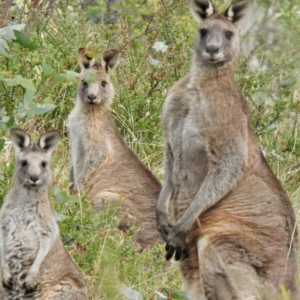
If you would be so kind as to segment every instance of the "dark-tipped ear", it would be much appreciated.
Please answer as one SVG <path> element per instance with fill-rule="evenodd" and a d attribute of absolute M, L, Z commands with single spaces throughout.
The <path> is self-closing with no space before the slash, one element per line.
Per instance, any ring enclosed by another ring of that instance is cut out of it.
<path fill-rule="evenodd" d="M 82 47 L 78 49 L 79 63 L 79 64 L 81 67 L 81 69 L 88 69 L 91 65 L 91 64 L 94 60 L 94 58 L 89 56 L 87 53 L 87 49 Z"/>
<path fill-rule="evenodd" d="M 210 17 L 214 14 L 216 13 L 216 9 L 213 6 L 209 0 L 190 0 L 190 10 L 192 14 L 198 22 L 201 22 Z"/>
<path fill-rule="evenodd" d="M 246 14 L 248 10 L 252 4 L 252 0 L 238 0 L 236 1 L 230 5 L 224 13 L 224 16 L 230 21 L 234 24 L 237 25 L 240 23 Z"/>
<path fill-rule="evenodd" d="M 102 56 L 102 59 L 104 63 L 106 71 L 108 71 L 108 68 L 113 69 L 116 67 L 119 62 L 120 53 L 119 51 L 114 49 L 110 49 L 105 51 Z"/>
<path fill-rule="evenodd" d="M 60 132 L 57 130 L 51 130 L 41 135 L 37 143 L 38 146 L 42 149 L 46 150 L 47 153 L 51 154 L 54 149 L 58 143 L 60 139 Z"/>
<path fill-rule="evenodd" d="M 29 146 L 31 142 L 30 136 L 23 130 L 19 128 L 12 128 L 10 131 L 10 138 L 13 145 L 15 149 L 15 152 L 18 153 Z"/>

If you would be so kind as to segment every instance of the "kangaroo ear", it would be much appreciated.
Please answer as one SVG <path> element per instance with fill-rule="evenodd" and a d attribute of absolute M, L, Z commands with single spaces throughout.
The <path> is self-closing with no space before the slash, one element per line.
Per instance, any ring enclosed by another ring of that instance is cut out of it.
<path fill-rule="evenodd" d="M 82 70 L 90 68 L 90 67 L 93 63 L 95 60 L 94 58 L 88 55 L 87 50 L 87 49 L 82 47 L 78 49 L 79 62 L 79 66 L 80 64 Z"/>
<path fill-rule="evenodd" d="M 250 0 L 238 0 L 236 1 L 230 5 L 224 13 L 224 16 L 230 21 L 234 24 L 237 25 L 240 23 L 246 14 L 248 10 L 252 4 L 252 1 Z"/>
<path fill-rule="evenodd" d="M 119 61 L 120 53 L 119 51 L 114 49 L 110 49 L 110 50 L 105 51 L 102 56 L 102 60 L 103 60 L 106 71 L 108 72 L 108 68 L 113 69 L 118 65 Z"/>
<path fill-rule="evenodd" d="M 50 155 L 58 143 L 60 139 L 60 132 L 57 130 L 51 130 L 41 135 L 37 143 L 38 146 L 42 149 L 47 150 L 45 151 Z"/>
<path fill-rule="evenodd" d="M 30 136 L 23 130 L 19 128 L 12 128 L 10 131 L 10 138 L 13 145 L 15 149 L 16 154 L 17 153 L 21 152 L 24 148 L 26 148 L 30 145 L 31 141 Z"/>
<path fill-rule="evenodd" d="M 200 23 L 213 15 L 217 12 L 209 0 L 190 0 L 190 10 L 195 19 Z"/>

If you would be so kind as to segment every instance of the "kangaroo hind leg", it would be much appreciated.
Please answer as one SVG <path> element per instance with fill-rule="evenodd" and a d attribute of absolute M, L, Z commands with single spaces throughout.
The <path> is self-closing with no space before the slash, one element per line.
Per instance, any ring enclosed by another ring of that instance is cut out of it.
<path fill-rule="evenodd" d="M 207 300 L 257 300 L 262 298 L 259 295 L 259 290 L 262 286 L 262 283 L 255 270 L 251 264 L 240 260 L 238 254 L 237 256 L 238 249 L 234 249 L 234 245 L 228 244 L 227 243 L 223 244 L 215 245 L 210 242 L 208 237 L 199 238 L 197 245 L 198 249 L 199 271 L 205 295 Z"/>

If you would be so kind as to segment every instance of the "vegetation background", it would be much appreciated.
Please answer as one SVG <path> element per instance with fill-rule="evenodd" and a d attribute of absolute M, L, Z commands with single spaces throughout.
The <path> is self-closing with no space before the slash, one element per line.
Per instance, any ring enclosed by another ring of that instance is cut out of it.
<path fill-rule="evenodd" d="M 14 162 L 9 140 L 9 127 L 18 126 L 29 131 L 34 138 L 46 130 L 57 127 L 63 134 L 63 138 L 53 157 L 53 183 L 51 194 L 56 215 L 58 219 L 64 244 L 75 260 L 86 278 L 91 299 L 184 299 L 181 283 L 176 266 L 166 267 L 164 260 L 164 246 L 156 246 L 141 253 L 135 253 L 131 237 L 136 228 L 125 234 L 116 230 L 120 216 L 118 207 L 110 206 L 103 209 L 99 215 L 94 215 L 88 203 L 88 195 L 69 195 L 69 150 L 65 121 L 74 104 L 78 79 L 77 48 L 87 46 L 97 57 L 108 48 L 120 49 L 122 53 L 121 63 L 111 76 L 116 89 L 116 93 L 111 111 L 116 123 L 127 142 L 145 164 L 162 180 L 162 157 L 163 147 L 160 124 L 160 113 L 162 104 L 171 85 L 187 72 L 190 62 L 193 42 L 197 26 L 189 12 L 187 0 L 68 0 L 52 1 L 7 0 L 0 3 L 0 206 L 12 183 Z M 300 201 L 300 138 L 299 134 L 300 108 L 300 6 L 299 0 L 255 0 L 253 12 L 243 30 L 242 48 L 243 52 L 236 71 L 236 80 L 246 96 L 252 111 L 252 121 L 257 137 L 272 168 L 287 190 L 299 219 Z M 228 5 L 230 1 L 214 0 L 215 5 L 221 8 Z M 289 299 L 283 288 L 282 299 Z"/>

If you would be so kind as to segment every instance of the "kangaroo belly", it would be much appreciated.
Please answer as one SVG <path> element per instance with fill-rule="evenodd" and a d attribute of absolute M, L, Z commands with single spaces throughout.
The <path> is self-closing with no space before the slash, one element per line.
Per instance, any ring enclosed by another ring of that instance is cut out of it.
<path fill-rule="evenodd" d="M 14 231 L 10 232 L 10 233 L 7 239 L 7 245 L 10 245 L 6 249 L 6 259 L 10 262 L 14 262 L 13 265 L 19 265 L 15 262 L 19 261 L 22 265 L 27 266 L 31 264 L 34 260 L 36 256 L 38 249 L 38 244 L 36 240 L 32 237 L 33 233 L 32 231 L 22 228 L 18 228 Z M 22 229 L 24 234 L 18 234 L 18 231 L 21 231 Z"/>

